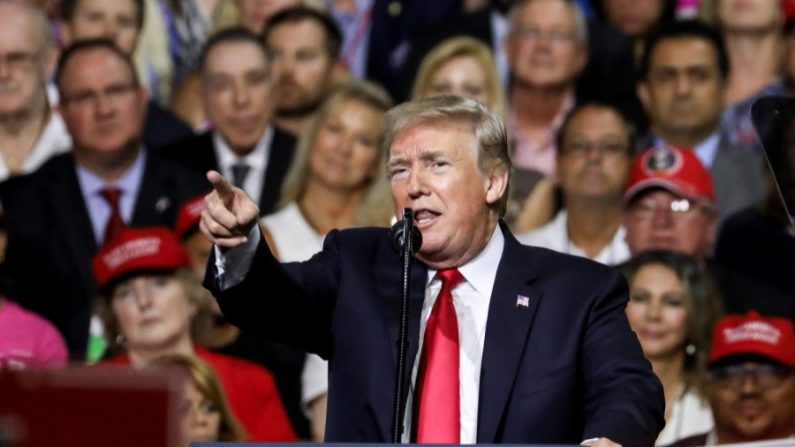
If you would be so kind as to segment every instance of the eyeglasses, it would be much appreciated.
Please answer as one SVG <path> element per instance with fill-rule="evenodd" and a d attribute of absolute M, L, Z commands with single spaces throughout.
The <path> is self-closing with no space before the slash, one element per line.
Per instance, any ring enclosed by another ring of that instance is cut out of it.
<path fill-rule="evenodd" d="M 696 211 L 710 211 L 712 207 L 702 202 L 693 201 L 685 198 L 672 200 L 670 203 L 662 203 L 650 198 L 646 198 L 637 201 L 632 204 L 630 209 L 635 216 L 643 218 L 651 218 L 659 211 L 669 211 L 674 218 L 686 218 L 696 215 Z"/>
<path fill-rule="evenodd" d="M 629 154 L 628 146 L 615 141 L 574 141 L 569 143 L 565 143 L 561 148 L 561 154 L 577 157 L 585 156 L 590 151 L 594 151 L 601 156 L 609 157 L 628 156 Z"/>
<path fill-rule="evenodd" d="M 568 44 L 574 42 L 577 36 L 574 32 L 556 29 L 548 30 L 542 30 L 536 27 L 528 26 L 517 29 L 513 34 L 526 40 L 532 42 L 536 42 L 542 39 L 558 44 Z"/>
<path fill-rule="evenodd" d="M 127 84 L 122 84 L 112 85 L 100 91 L 82 91 L 70 96 L 63 95 L 61 103 L 71 107 L 84 108 L 88 108 L 95 107 L 98 103 L 99 99 L 103 98 L 110 103 L 117 104 L 123 100 L 128 99 L 132 93 L 138 89 L 138 86 L 132 83 Z"/>
<path fill-rule="evenodd" d="M 754 365 L 729 365 L 709 368 L 709 373 L 713 381 L 720 387 L 725 389 L 738 390 L 741 388 L 746 378 L 750 378 L 756 385 L 758 389 L 762 391 L 780 386 L 792 374 L 793 370 L 787 366 L 772 364 L 756 364 Z"/>
<path fill-rule="evenodd" d="M 0 56 L 0 64 L 12 71 L 25 71 L 31 68 L 41 55 L 41 49 L 31 52 L 22 52 L 24 51 L 11 52 Z"/>

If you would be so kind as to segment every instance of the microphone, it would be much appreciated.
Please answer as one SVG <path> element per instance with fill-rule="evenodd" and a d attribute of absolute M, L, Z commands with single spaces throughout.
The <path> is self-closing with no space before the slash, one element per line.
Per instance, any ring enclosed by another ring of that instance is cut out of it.
<path fill-rule="evenodd" d="M 409 247 L 412 254 L 416 253 L 422 245 L 422 236 L 420 231 L 413 225 L 413 211 L 409 208 L 404 208 L 403 213 L 403 219 L 399 221 L 391 227 L 390 234 L 392 240 L 395 248 L 399 253 L 402 253 L 404 249 L 406 241 L 405 234 L 410 233 L 410 242 Z"/>
<path fill-rule="evenodd" d="M 411 277 L 410 272 L 412 255 L 418 251 L 422 243 L 422 237 L 420 231 L 413 225 L 413 211 L 409 208 L 403 208 L 403 219 L 392 226 L 390 233 L 394 246 L 402 259 L 402 292 L 400 304 L 400 310 L 399 333 L 397 341 L 397 347 L 398 355 L 396 367 L 396 377 L 392 434 L 393 443 L 400 443 L 403 430 L 403 417 L 405 410 L 405 403 L 403 399 L 408 382 L 407 360 L 408 356 L 408 328 L 410 281 Z"/>

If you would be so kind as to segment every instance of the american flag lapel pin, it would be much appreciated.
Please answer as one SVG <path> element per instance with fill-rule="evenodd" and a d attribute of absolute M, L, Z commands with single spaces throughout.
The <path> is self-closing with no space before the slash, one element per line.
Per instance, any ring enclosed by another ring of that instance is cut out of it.
<path fill-rule="evenodd" d="M 529 298 L 530 297 L 519 294 L 518 296 L 517 294 L 516 306 L 517 308 L 521 307 L 528 308 L 529 306 Z"/>

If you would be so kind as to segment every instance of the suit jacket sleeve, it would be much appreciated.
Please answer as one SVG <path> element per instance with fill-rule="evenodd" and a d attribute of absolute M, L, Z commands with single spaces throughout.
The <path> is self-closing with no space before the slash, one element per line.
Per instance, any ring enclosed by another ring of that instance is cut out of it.
<path fill-rule="evenodd" d="M 614 271 L 606 285 L 593 302 L 590 310 L 584 335 L 582 352 L 585 412 L 584 434 L 586 439 L 601 436 L 607 437 L 625 446 L 652 446 L 664 425 L 664 400 L 661 384 L 652 371 L 626 318 L 627 286 L 622 276 Z"/>
<path fill-rule="evenodd" d="M 322 251 L 306 262 L 282 264 L 272 255 L 265 240 L 261 238 L 250 269 L 243 282 L 221 292 L 217 279 L 214 253 L 209 260 L 204 284 L 216 298 L 225 317 L 233 324 L 244 330 L 261 334 L 276 341 L 327 357 L 331 347 L 331 316 L 335 301 L 339 274 L 337 232 L 332 232 L 327 237 Z"/>

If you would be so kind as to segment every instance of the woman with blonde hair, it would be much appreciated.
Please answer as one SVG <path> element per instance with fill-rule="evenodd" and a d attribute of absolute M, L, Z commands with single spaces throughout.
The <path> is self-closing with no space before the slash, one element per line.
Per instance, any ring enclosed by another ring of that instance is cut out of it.
<path fill-rule="evenodd" d="M 299 140 L 293 162 L 284 180 L 278 211 L 262 218 L 263 231 L 274 253 L 284 262 L 297 261 L 307 259 L 322 248 L 322 239 L 330 229 L 369 226 L 388 226 L 393 214 L 388 182 L 385 173 L 386 151 L 382 146 L 383 132 L 382 116 L 393 102 L 381 87 L 369 82 L 352 81 L 340 85 L 331 92 L 309 124 Z"/>
<path fill-rule="evenodd" d="M 181 407 L 183 444 L 187 445 L 193 442 L 229 441 L 242 441 L 246 439 L 245 432 L 233 413 L 229 405 L 219 377 L 210 365 L 195 356 L 180 354 L 171 354 L 154 359 L 147 368 L 156 369 L 162 368 L 181 371 L 186 377 L 184 401 Z"/>
<path fill-rule="evenodd" d="M 499 76 L 491 49 L 479 40 L 470 37 L 460 36 L 445 40 L 432 49 L 423 59 L 414 82 L 411 96 L 413 100 L 434 96 L 449 95 L 467 96 L 478 100 L 500 115 L 504 117 L 506 104 L 505 92 Z"/>
<path fill-rule="evenodd" d="M 299 139 L 293 161 L 284 181 L 278 211 L 263 218 L 261 222 L 263 233 L 272 251 L 282 262 L 303 261 L 321 250 L 324 237 L 330 230 L 366 226 L 388 226 L 394 213 L 385 167 L 386 149 L 383 145 L 384 130 L 383 115 L 393 105 L 389 96 L 381 87 L 369 82 L 352 81 L 341 84 L 331 92 L 307 126 Z M 324 435 L 327 382 L 327 365 L 319 356 L 309 355 L 304 370 L 302 400 L 310 417 L 312 440 L 321 441 Z"/>

